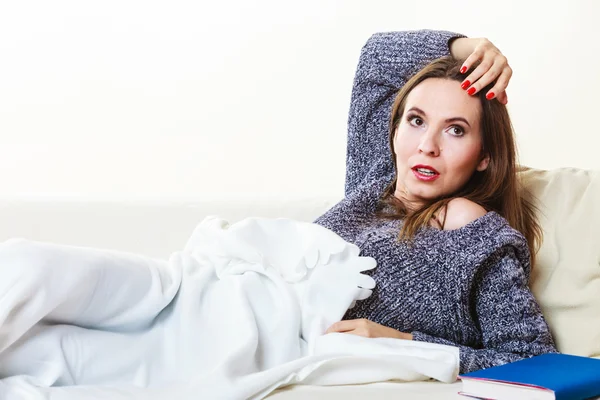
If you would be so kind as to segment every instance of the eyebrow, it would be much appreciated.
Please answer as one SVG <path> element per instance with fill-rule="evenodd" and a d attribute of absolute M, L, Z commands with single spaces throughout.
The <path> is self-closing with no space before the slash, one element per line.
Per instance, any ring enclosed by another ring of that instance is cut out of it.
<path fill-rule="evenodd" d="M 452 117 L 454 118 L 449 118 L 444 121 L 447 122 L 447 123 L 459 121 L 463 122 L 469 127 L 471 127 L 469 123 L 465 118 L 461 117 Z M 417 107 L 411 107 L 407 112 L 414 111 L 425 116 L 426 116 L 426 113 L 422 110 Z"/>

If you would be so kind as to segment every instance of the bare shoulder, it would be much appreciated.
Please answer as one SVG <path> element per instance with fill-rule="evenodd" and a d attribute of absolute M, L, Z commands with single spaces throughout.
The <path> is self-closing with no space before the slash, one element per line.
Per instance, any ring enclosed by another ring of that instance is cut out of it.
<path fill-rule="evenodd" d="M 445 219 L 444 230 L 451 230 L 460 228 L 485 215 L 487 212 L 482 206 L 472 201 L 465 198 L 455 198 L 448 203 L 445 212 Z"/>

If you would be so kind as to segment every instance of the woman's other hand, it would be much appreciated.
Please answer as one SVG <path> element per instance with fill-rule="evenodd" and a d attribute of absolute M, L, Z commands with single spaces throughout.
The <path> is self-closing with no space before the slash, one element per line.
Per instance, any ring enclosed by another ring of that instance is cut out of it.
<path fill-rule="evenodd" d="M 465 73 L 475 66 L 477 67 L 467 75 L 461 86 L 466 90 L 469 95 L 473 95 L 492 82 L 496 81 L 493 87 L 486 94 L 486 98 L 489 100 L 496 98 L 503 104 L 506 105 L 508 101 L 505 90 L 512 75 L 512 70 L 508 63 L 507 59 L 494 44 L 487 39 L 483 38 L 459 38 L 452 41 L 450 47 L 450 51 L 453 57 L 459 60 L 464 60 L 461 69 L 461 73 Z"/>
<path fill-rule="evenodd" d="M 366 319 L 355 319 L 353 320 L 345 320 L 337 322 L 327 329 L 326 334 L 335 332 L 342 333 L 347 333 L 370 338 L 384 337 L 412 340 L 412 334 L 408 334 L 376 323 Z"/>

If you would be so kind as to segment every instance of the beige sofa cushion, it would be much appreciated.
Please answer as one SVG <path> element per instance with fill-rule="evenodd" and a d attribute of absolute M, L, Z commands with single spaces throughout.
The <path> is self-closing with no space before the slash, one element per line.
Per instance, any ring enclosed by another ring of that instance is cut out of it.
<path fill-rule="evenodd" d="M 589 171 L 572 168 L 564 168 L 548 171 L 529 169 L 520 172 L 523 182 L 538 200 L 537 204 L 540 209 L 540 220 L 544 234 L 543 242 L 531 278 L 531 288 L 538 301 L 549 324 L 559 351 L 566 353 L 600 358 L 600 172 Z"/>

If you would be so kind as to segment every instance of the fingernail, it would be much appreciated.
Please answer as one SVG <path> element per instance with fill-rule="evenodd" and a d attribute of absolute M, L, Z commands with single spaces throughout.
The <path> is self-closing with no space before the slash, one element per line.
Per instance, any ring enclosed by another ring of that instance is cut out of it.
<path fill-rule="evenodd" d="M 469 80 L 465 80 L 461 85 L 461 88 L 465 89 L 471 85 L 469 84 L 471 84 Z"/>
<path fill-rule="evenodd" d="M 468 95 L 473 95 L 475 93 L 476 89 L 477 88 L 471 87 L 467 92 Z"/>
<path fill-rule="evenodd" d="M 492 92 L 491 92 L 486 95 L 486 99 L 490 100 L 494 98 L 495 96 L 496 95 Z"/>
<path fill-rule="evenodd" d="M 467 71 L 467 67 L 465 66 L 464 66 L 460 69 L 460 73 L 463 74 Z"/>

